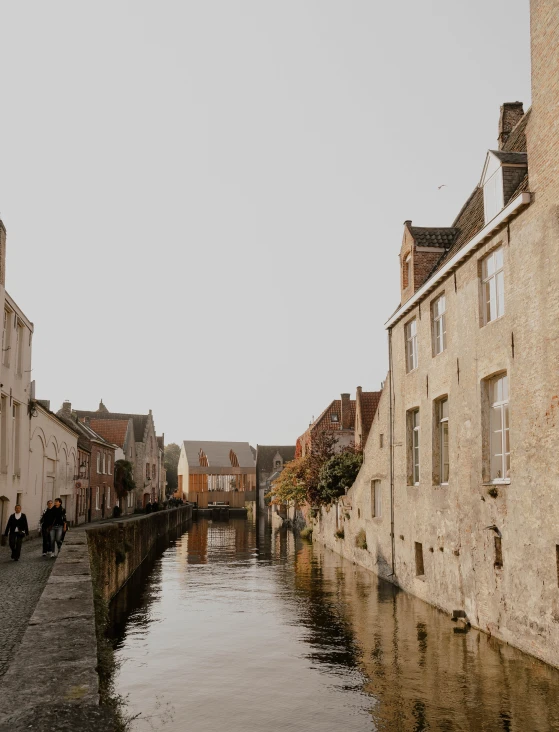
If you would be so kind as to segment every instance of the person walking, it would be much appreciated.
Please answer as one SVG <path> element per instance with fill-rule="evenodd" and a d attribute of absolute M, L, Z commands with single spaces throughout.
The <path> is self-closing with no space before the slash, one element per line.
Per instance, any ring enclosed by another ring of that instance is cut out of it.
<path fill-rule="evenodd" d="M 51 557 L 58 556 L 55 552 L 56 546 L 58 547 L 58 555 L 62 545 L 63 535 L 67 528 L 67 522 L 65 509 L 63 508 L 61 498 L 56 498 L 54 502 L 54 506 L 52 510 L 50 532 L 50 541 Z"/>
<path fill-rule="evenodd" d="M 9 517 L 4 535 L 9 537 L 9 544 L 11 551 L 11 557 L 13 561 L 18 561 L 21 553 L 21 545 L 25 536 L 29 535 L 28 522 L 25 514 L 22 513 L 21 507 L 19 504 L 15 506 L 15 512 Z"/>
<path fill-rule="evenodd" d="M 52 517 L 53 501 L 48 499 L 47 506 L 41 516 L 40 521 L 41 533 L 43 541 L 43 556 L 50 555 L 51 551 L 52 551 L 50 541 L 50 528 L 52 524 Z"/>

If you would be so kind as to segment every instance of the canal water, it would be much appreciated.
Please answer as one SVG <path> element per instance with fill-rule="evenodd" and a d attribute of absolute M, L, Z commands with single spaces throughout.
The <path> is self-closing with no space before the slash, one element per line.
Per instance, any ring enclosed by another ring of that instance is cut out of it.
<path fill-rule="evenodd" d="M 292 532 L 240 519 L 221 523 L 200 519 L 162 548 L 134 577 L 112 603 L 112 635 L 118 663 L 114 684 L 116 692 L 126 698 L 134 732 L 277 732 L 360 732 L 377 730 L 421 732 L 425 730 L 531 732 L 559 730 L 559 672 L 479 632 L 457 633 L 449 617 L 327 550 L 294 537 Z"/>

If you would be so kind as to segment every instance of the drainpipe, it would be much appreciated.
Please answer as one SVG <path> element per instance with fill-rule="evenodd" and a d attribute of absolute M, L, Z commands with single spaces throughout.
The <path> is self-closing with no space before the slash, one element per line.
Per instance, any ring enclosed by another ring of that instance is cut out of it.
<path fill-rule="evenodd" d="M 391 576 L 395 576 L 395 531 L 394 508 L 394 436 L 393 413 L 393 374 L 392 351 L 392 329 L 388 328 L 389 346 L 389 408 L 390 430 L 390 503 L 391 525 L 391 541 L 392 569 Z"/>

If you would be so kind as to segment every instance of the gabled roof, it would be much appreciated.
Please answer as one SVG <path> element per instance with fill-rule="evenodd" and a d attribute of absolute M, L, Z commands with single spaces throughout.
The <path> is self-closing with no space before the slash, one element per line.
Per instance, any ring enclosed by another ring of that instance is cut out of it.
<path fill-rule="evenodd" d="M 328 429 L 335 431 L 342 430 L 342 403 L 341 399 L 336 399 L 327 407 L 311 425 L 309 429 L 312 430 L 319 426 L 321 422 L 326 422 L 328 425 Z M 355 400 L 349 400 L 350 412 L 349 422 L 352 426 L 352 430 L 355 423 L 356 405 Z M 337 415 L 337 421 L 332 421 L 332 415 Z"/>
<path fill-rule="evenodd" d="M 189 467 L 194 468 L 199 467 L 199 462 L 200 450 L 207 456 L 209 468 L 216 467 L 232 467 L 230 456 L 231 450 L 235 453 L 240 468 L 255 468 L 255 462 L 252 450 L 248 442 L 230 442 L 208 441 L 183 441 L 183 443 Z"/>
<path fill-rule="evenodd" d="M 100 418 L 90 418 L 89 427 L 110 442 L 124 448 L 127 433 L 130 426 L 130 420 L 115 420 Z"/>
<path fill-rule="evenodd" d="M 136 442 L 143 442 L 147 423 L 150 415 L 142 415 L 121 413 L 117 413 L 93 411 L 76 410 L 75 413 L 79 416 L 80 420 L 87 417 L 91 419 L 114 420 L 127 420 L 132 419 L 134 428 L 134 438 Z"/>
<path fill-rule="evenodd" d="M 70 416 L 61 409 L 57 412 L 56 416 L 68 426 L 78 433 L 78 444 L 80 448 L 89 451 L 89 447 L 87 445 L 87 441 L 93 441 L 112 447 L 114 450 L 115 445 L 101 436 L 89 426 L 82 422 L 78 421 L 74 415 Z"/>
<path fill-rule="evenodd" d="M 274 467 L 273 461 L 276 454 L 279 453 L 284 463 L 292 461 L 295 457 L 295 445 L 291 446 L 267 446 L 257 445 L 257 462 L 259 470 L 270 472 Z"/>
<path fill-rule="evenodd" d="M 448 249 L 453 243 L 458 233 L 457 228 L 445 227 L 423 227 L 409 226 L 409 230 L 417 246 L 428 247 L 436 247 L 444 249 Z"/>
<path fill-rule="evenodd" d="M 361 392 L 361 415 L 363 431 L 365 434 L 370 430 L 374 417 L 376 413 L 382 392 L 378 391 L 376 392 Z"/>

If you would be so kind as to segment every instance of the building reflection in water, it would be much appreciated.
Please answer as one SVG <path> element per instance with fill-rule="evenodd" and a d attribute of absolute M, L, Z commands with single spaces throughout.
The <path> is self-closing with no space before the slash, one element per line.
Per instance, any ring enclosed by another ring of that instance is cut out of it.
<path fill-rule="evenodd" d="M 274 729 L 273 721 L 282 718 L 286 729 L 300 725 L 309 730 L 339 730 L 361 730 L 446 731 L 471 730 L 535 732 L 559 729 L 559 672 L 477 631 L 458 634 L 448 616 L 319 546 L 301 541 L 291 532 L 243 520 L 216 522 L 201 520 L 192 524 L 184 535 L 152 556 L 112 604 L 113 636 L 121 660 L 133 661 L 116 685 L 136 699 L 132 712 L 141 708 L 141 689 L 157 694 L 155 672 L 139 682 L 135 676 L 142 675 L 133 666 L 142 658 L 149 665 L 154 624 L 174 624 L 176 654 L 190 654 L 190 665 L 183 668 L 185 688 L 182 700 L 175 699 L 177 731 L 192 716 L 192 706 L 205 697 L 205 685 L 216 669 L 207 667 L 212 656 L 237 653 L 247 669 L 246 654 L 262 657 L 266 669 L 248 679 L 229 675 L 220 690 L 221 709 L 208 712 L 188 729 L 210 731 L 221 713 L 230 730 L 247 728 L 246 704 L 250 704 L 251 719 Z M 293 720 L 283 694 L 302 692 L 307 684 L 309 713 L 306 717 L 294 700 Z M 234 624 L 235 637 L 229 637 L 218 628 L 231 622 L 231 612 L 243 612 L 243 602 L 250 622 Z M 285 669 L 291 676 L 282 677 L 283 654 L 298 657 Z M 200 623 L 200 606 L 207 608 L 214 625 Z M 167 667 L 174 665 L 172 642 L 167 650 Z M 190 625 L 181 633 L 182 612 L 188 614 Z M 207 634 L 198 645 L 195 632 Z M 233 720 L 224 718 L 234 709 Z"/>

